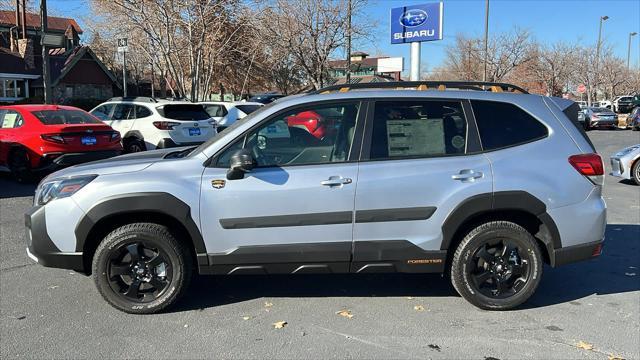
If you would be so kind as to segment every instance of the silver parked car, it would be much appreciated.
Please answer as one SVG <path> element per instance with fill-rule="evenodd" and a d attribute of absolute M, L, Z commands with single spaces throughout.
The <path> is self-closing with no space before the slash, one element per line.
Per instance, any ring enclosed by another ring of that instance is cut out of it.
<path fill-rule="evenodd" d="M 621 150 L 610 158 L 612 169 L 611 175 L 625 179 L 633 180 L 638 185 L 640 185 L 640 144 L 634 145 Z"/>
<path fill-rule="evenodd" d="M 33 206 L 26 214 L 27 255 L 42 265 L 91 273 L 100 294 L 115 308 L 132 313 L 152 313 L 167 308 L 185 294 L 192 273 L 229 275 L 246 274 L 369 273 L 448 273 L 457 292 L 481 309 L 502 310 L 516 307 L 531 297 L 540 283 L 545 262 L 554 267 L 600 255 L 604 241 L 607 208 L 602 196 L 603 161 L 577 123 L 577 105 L 573 101 L 530 94 L 515 85 L 493 83 L 457 82 L 401 82 L 340 85 L 278 100 L 250 114 L 197 148 L 166 149 L 121 156 L 66 169 L 48 176 L 38 185 Z"/>
<path fill-rule="evenodd" d="M 617 115 L 611 110 L 606 108 L 598 107 L 588 107 L 583 110 L 584 116 L 584 126 L 585 130 L 589 130 L 595 128 L 607 127 L 610 128 L 616 128 L 618 123 Z"/>

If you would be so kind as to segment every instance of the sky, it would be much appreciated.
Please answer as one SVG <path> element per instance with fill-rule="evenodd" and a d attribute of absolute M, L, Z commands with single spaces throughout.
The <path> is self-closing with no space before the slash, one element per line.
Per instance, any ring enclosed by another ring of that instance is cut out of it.
<path fill-rule="evenodd" d="M 495 33 L 509 31 L 515 26 L 528 29 L 538 42 L 545 43 L 563 41 L 585 45 L 593 45 L 597 42 L 599 18 L 606 15 L 610 18 L 603 23 L 602 36 L 603 41 L 612 46 L 616 56 L 626 60 L 629 32 L 640 32 L 640 0 L 539 0 L 535 1 L 521 0 L 490 0 L 489 23 L 489 33 Z M 473 36 L 483 36 L 484 30 L 485 0 L 444 0 L 443 40 L 422 43 L 422 51 L 423 71 L 431 69 L 441 64 L 445 56 L 445 48 L 455 42 L 456 34 L 461 33 Z M 371 0 L 364 13 L 366 19 L 376 25 L 373 40 L 358 45 L 354 50 L 362 50 L 374 54 L 405 58 L 405 69 L 409 66 L 410 44 L 391 45 L 389 32 L 390 8 L 432 2 L 427 0 Z M 88 0 L 48 0 L 48 5 L 56 14 L 76 18 L 82 27 L 91 16 Z M 631 66 L 639 66 L 640 52 L 640 34 L 632 37 L 631 58 Z"/>

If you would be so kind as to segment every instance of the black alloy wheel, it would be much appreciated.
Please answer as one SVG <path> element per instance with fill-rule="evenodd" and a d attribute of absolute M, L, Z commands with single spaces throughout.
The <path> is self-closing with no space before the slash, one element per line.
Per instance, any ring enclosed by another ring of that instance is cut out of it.
<path fill-rule="evenodd" d="M 128 244 L 124 244 L 110 254 L 107 270 L 110 285 L 113 291 L 131 301 L 146 303 L 156 300 L 161 296 L 171 282 L 172 278 L 172 268 L 167 255 L 161 250 L 143 242 L 135 242 Z"/>
<path fill-rule="evenodd" d="M 518 224 L 507 221 L 491 221 L 479 225 L 467 233 L 456 249 L 450 267 L 451 280 L 456 291 L 468 301 L 479 308 L 489 310 L 504 310 L 511 309 L 521 304 L 533 295 L 540 281 L 542 274 L 542 252 L 535 239 L 528 231 Z"/>
<path fill-rule="evenodd" d="M 525 249 L 523 249 L 507 238 L 500 238 L 485 243 L 478 248 L 473 255 L 467 261 L 466 268 L 472 281 L 472 286 L 479 292 L 488 297 L 500 299 L 507 298 L 516 294 L 524 288 L 531 275 L 529 265 L 531 261 L 530 256 Z"/>

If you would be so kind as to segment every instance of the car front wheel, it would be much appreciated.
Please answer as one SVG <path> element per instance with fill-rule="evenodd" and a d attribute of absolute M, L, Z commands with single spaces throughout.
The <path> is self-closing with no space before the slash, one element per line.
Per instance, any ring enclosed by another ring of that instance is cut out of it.
<path fill-rule="evenodd" d="M 191 263 L 188 251 L 172 234 L 167 227 L 152 223 L 134 223 L 117 228 L 107 235 L 98 247 L 93 259 L 93 275 L 96 286 L 105 300 L 114 307 L 128 313 L 142 314 L 158 312 L 175 303 L 185 292 L 191 277 Z"/>
<path fill-rule="evenodd" d="M 483 224 L 470 231 L 464 238 L 456 250 L 451 265 L 451 279 L 454 287 L 459 294 L 472 304 L 482 309 L 491 310 L 504 310 L 511 309 L 525 302 L 535 291 L 540 281 L 542 274 L 542 262 L 541 251 L 532 235 L 522 227 L 514 223 L 505 221 L 491 221 Z"/>

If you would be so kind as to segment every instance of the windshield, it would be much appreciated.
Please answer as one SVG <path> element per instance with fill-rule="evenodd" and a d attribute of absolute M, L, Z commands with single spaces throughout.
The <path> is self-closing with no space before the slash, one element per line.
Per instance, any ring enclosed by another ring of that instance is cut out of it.
<path fill-rule="evenodd" d="M 200 153 L 203 150 L 223 138 L 228 133 L 241 126 L 245 123 L 258 116 L 264 112 L 267 109 L 271 108 L 273 106 L 273 102 L 272 104 L 266 105 L 262 107 L 243 118 L 239 119 L 230 126 L 226 128 L 221 132 L 218 133 L 214 136 L 199 146 L 191 152 L 190 152 L 189 156 Z"/>
<path fill-rule="evenodd" d="M 262 107 L 262 105 L 237 105 L 236 108 L 237 108 L 243 112 L 248 115 Z"/>
<path fill-rule="evenodd" d="M 40 111 L 36 111 L 32 112 L 42 124 L 47 125 L 81 124 L 102 124 L 101 121 L 85 112 L 80 110 L 44 110 Z"/>

